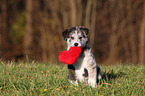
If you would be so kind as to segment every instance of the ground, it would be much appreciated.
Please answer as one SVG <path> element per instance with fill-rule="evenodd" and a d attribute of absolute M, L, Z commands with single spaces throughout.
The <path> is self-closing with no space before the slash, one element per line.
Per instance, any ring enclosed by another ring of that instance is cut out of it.
<path fill-rule="evenodd" d="M 102 81 L 98 84 L 96 88 L 93 88 L 88 86 L 84 84 L 79 84 L 79 86 L 75 86 L 71 85 L 67 79 L 68 78 L 67 67 L 65 64 L 54 64 L 50 63 L 48 64 L 31 62 L 27 63 L 21 63 L 23 62 L 18 63 L 12 62 L 7 62 L 7 63 L 0 61 L 0 94 L 3 95 L 19 95 L 17 96 L 24 95 L 30 95 L 28 96 L 35 95 L 39 95 L 39 96 L 43 95 L 50 96 L 48 95 L 55 96 L 85 96 L 99 96 L 101 95 L 106 96 L 111 95 L 128 96 L 132 95 L 133 96 L 141 96 L 145 95 L 145 66 L 143 65 L 129 65 L 125 64 L 107 65 L 100 65 L 100 66 L 102 70 L 102 77 L 103 75 Z"/>

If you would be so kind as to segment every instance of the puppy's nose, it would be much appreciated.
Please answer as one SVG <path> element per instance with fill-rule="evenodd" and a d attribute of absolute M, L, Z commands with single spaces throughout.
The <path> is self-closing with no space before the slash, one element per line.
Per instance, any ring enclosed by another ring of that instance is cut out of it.
<path fill-rule="evenodd" d="M 78 46 L 78 43 L 74 43 L 75 46 Z"/>

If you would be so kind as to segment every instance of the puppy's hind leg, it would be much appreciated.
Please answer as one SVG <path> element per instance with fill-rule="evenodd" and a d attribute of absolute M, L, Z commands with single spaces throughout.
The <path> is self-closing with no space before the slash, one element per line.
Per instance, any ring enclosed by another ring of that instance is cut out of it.
<path fill-rule="evenodd" d="M 100 67 L 97 66 L 97 83 L 99 83 L 100 82 L 102 77 L 102 73 Z"/>

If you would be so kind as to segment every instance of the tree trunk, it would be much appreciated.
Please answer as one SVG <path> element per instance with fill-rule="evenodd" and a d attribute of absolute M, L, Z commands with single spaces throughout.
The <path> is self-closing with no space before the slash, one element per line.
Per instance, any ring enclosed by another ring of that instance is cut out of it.
<path fill-rule="evenodd" d="M 110 48 L 108 61 L 110 61 L 108 63 L 112 62 L 110 63 L 116 63 L 118 58 L 118 48 L 117 44 L 118 40 L 118 30 L 117 29 L 119 20 L 118 22 L 118 20 L 117 13 L 115 13 L 119 10 L 118 9 L 114 9 L 114 6 L 116 6 L 116 1 L 114 0 L 110 2 L 114 3 L 112 4 L 112 8 L 110 10 L 112 11 L 111 15 L 113 16 L 110 16 L 111 25 L 112 29 L 111 27 L 112 31 L 112 33 L 110 35 L 109 46 Z"/>
<path fill-rule="evenodd" d="M 144 56 L 145 52 L 145 2 L 144 0 L 144 4 L 143 7 L 144 5 L 143 14 L 143 19 L 141 23 L 140 31 L 139 36 L 139 63 L 145 63 L 145 54 Z"/>
<path fill-rule="evenodd" d="M 76 26 L 76 15 L 77 17 L 76 12 L 76 5 L 74 0 L 69 0 L 70 8 L 70 17 L 71 27 Z"/>
<path fill-rule="evenodd" d="M 1 58 L 1 54 L 2 56 L 4 52 L 2 51 L 5 51 L 7 40 L 7 1 L 6 0 L 2 0 L 1 3 L 1 7 L 0 5 L 1 9 L 0 20 L 0 56 Z"/>
<path fill-rule="evenodd" d="M 31 51 L 32 37 L 32 4 L 33 0 L 27 0 L 26 3 L 26 31 L 24 39 L 24 53 L 26 56 L 30 56 L 31 55 Z"/>
<path fill-rule="evenodd" d="M 90 28 L 90 23 L 91 15 L 90 17 L 91 12 L 92 0 L 88 0 L 87 3 L 85 15 L 85 26 L 89 28 Z"/>
<path fill-rule="evenodd" d="M 91 20 L 91 25 L 90 29 L 91 27 L 90 32 L 91 30 L 90 39 L 90 43 L 92 48 L 94 48 L 94 43 L 96 34 L 95 36 L 96 29 L 95 31 L 96 18 L 96 10 L 97 4 L 97 0 L 93 0 L 92 3 L 92 7 Z"/>
<path fill-rule="evenodd" d="M 76 23 L 77 21 L 77 26 L 81 26 L 83 22 L 82 23 L 83 19 L 82 21 L 83 17 L 82 18 L 83 14 L 83 10 L 82 7 L 83 9 L 82 4 L 82 0 L 76 0 L 76 6 L 77 10 L 76 8 L 77 13 L 76 16 L 77 14 Z"/>

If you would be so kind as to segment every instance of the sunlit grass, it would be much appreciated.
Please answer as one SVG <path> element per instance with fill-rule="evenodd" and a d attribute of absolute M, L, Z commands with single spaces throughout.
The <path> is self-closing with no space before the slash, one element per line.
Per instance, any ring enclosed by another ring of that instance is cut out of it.
<path fill-rule="evenodd" d="M 145 95 L 145 66 L 141 65 L 136 65 L 138 66 L 132 65 L 120 65 L 101 66 L 103 78 L 100 84 L 95 88 L 91 88 L 91 87 L 80 84 L 78 85 L 80 86 L 75 86 L 71 85 L 67 79 L 68 74 L 67 71 L 67 67 L 64 63 L 64 65 L 50 64 L 34 63 L 16 63 L 12 62 L 8 63 L 0 62 L 0 94 L 3 95 L 19 95 L 17 96 L 24 95 L 45 95 L 47 96 L 52 95 L 63 96 L 70 95 L 81 96 L 88 95 L 86 96 L 105 95 L 107 96 L 110 95 L 131 96 L 129 95 L 136 96 L 141 96 Z"/>

